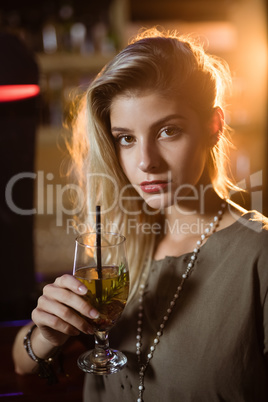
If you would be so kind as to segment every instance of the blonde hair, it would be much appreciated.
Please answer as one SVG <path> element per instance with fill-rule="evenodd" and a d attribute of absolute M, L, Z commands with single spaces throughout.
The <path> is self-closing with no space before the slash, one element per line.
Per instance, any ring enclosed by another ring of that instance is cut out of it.
<path fill-rule="evenodd" d="M 137 235 L 137 228 L 144 224 L 161 223 L 161 213 L 154 213 L 148 208 L 150 213 L 143 213 L 143 200 L 139 198 L 120 167 L 110 129 L 110 107 L 115 95 L 150 90 L 169 96 L 183 97 L 198 113 L 203 122 L 208 121 L 215 107 L 224 108 L 224 97 L 231 83 L 230 73 L 227 65 L 216 57 L 206 54 L 201 44 L 187 36 L 181 36 L 174 32 L 161 32 L 154 28 L 140 34 L 108 64 L 101 71 L 90 85 L 80 104 L 73 126 L 73 137 L 69 148 L 73 162 L 73 170 L 85 195 L 84 207 L 80 217 L 83 222 L 87 221 L 93 228 L 95 206 L 100 203 L 103 212 L 102 221 L 104 226 L 113 222 L 121 233 L 126 235 L 132 288 L 134 293 L 143 274 L 150 265 L 157 236 L 153 233 L 148 234 L 141 230 Z M 208 160 L 208 167 L 212 185 L 221 198 L 227 198 L 229 189 L 234 187 L 227 173 L 227 157 L 230 144 L 228 137 L 228 127 L 224 125 L 218 143 L 211 150 Z M 136 225 L 128 226 L 131 211 L 141 211 L 135 215 Z M 117 199 L 122 188 L 125 196 L 124 211 Z"/>

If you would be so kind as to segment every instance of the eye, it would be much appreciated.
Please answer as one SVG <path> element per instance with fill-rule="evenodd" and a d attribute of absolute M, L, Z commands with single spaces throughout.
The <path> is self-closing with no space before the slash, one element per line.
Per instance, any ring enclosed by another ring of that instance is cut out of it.
<path fill-rule="evenodd" d="M 121 146 L 127 147 L 132 145 L 134 143 L 134 139 L 133 136 L 129 135 L 121 135 L 117 136 L 115 140 L 117 144 L 119 144 Z"/>
<path fill-rule="evenodd" d="M 164 128 L 160 131 L 159 136 L 161 138 L 170 138 L 181 134 L 183 130 L 179 127 L 175 126 L 169 126 Z"/>

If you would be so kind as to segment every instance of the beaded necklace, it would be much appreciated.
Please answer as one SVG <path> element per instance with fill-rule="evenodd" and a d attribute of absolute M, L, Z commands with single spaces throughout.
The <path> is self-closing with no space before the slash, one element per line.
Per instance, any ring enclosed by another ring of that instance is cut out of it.
<path fill-rule="evenodd" d="M 145 362 L 142 364 L 141 358 L 142 336 L 143 312 L 143 300 L 145 285 L 144 283 L 141 284 L 139 290 L 139 308 L 137 324 L 137 333 L 136 337 L 137 341 L 136 346 L 136 354 L 138 359 L 139 369 L 139 376 L 138 397 L 137 402 L 143 402 L 143 394 L 145 390 L 144 382 L 145 378 L 145 374 L 150 362 L 153 357 L 157 345 L 160 341 L 160 338 L 163 334 L 163 330 L 178 299 L 183 288 L 184 284 L 186 280 L 190 274 L 195 264 L 196 258 L 202 244 L 207 237 L 211 234 L 215 232 L 219 224 L 219 222 L 222 217 L 226 205 L 225 203 L 221 205 L 222 209 L 218 211 L 217 215 L 213 219 L 213 220 L 197 242 L 192 254 L 189 262 L 185 271 L 182 275 L 179 284 L 159 327 L 159 329 L 156 334 L 153 344 L 150 348 Z"/>

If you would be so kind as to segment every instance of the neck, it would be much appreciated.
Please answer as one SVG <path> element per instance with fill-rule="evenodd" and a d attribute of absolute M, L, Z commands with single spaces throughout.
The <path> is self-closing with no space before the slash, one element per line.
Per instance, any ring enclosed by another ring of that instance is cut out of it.
<path fill-rule="evenodd" d="M 196 187 L 195 191 L 190 194 L 186 196 L 176 204 L 170 207 L 165 210 L 165 217 L 166 221 L 172 223 L 178 220 L 183 223 L 193 221 L 197 219 L 209 220 L 213 216 L 217 213 L 223 201 L 217 194 L 210 184 L 205 186 L 200 185 L 198 190 Z"/>
<path fill-rule="evenodd" d="M 162 235 L 157 240 L 154 255 L 154 260 L 162 259 L 167 255 L 174 256 L 178 256 L 192 251 L 196 242 L 206 230 L 210 230 L 211 224 L 215 221 L 215 217 L 219 216 L 219 212 L 222 208 L 223 201 L 214 191 L 209 198 L 211 202 L 207 203 L 207 207 L 203 210 L 197 206 L 195 202 L 190 202 L 191 206 L 187 205 L 180 205 L 180 209 L 174 205 L 169 211 L 166 211 L 165 220 L 163 223 L 163 228 Z M 226 222 L 225 226 L 231 223 Z M 222 219 L 221 221 L 221 229 L 222 227 Z M 196 209 L 191 209 L 196 206 Z"/>

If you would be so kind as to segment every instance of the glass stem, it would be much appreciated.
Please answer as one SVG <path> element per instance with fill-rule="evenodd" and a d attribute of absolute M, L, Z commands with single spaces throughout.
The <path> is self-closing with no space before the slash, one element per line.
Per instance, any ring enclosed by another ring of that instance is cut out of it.
<path fill-rule="evenodd" d="M 94 335 L 95 341 L 95 348 L 96 352 L 99 356 L 101 355 L 105 355 L 107 359 L 108 358 L 111 357 L 112 353 L 109 348 L 109 343 L 108 332 L 104 331 L 95 331 Z"/>

